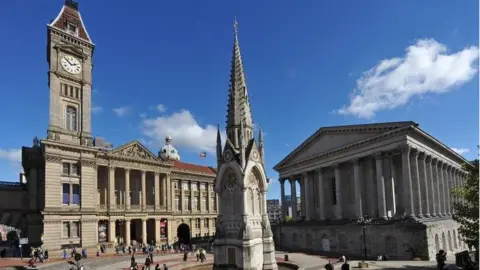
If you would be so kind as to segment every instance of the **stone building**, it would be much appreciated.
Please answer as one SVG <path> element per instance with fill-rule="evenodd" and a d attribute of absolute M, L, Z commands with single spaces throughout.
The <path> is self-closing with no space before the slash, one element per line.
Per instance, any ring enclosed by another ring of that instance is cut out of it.
<path fill-rule="evenodd" d="M 363 255 L 366 245 L 367 255 L 372 257 L 386 253 L 392 258 L 411 258 L 411 248 L 416 249 L 418 256 L 431 260 L 440 248 L 450 252 L 463 248 L 464 244 L 459 237 L 457 224 L 452 220 L 452 207 L 450 193 L 453 188 L 463 184 L 467 175 L 462 169 L 462 165 L 469 162 L 461 156 L 424 131 L 415 122 L 391 122 L 361 125 L 322 127 L 274 167 L 280 173 L 281 198 L 285 197 L 284 185 L 288 183 L 291 187 L 292 194 L 296 194 L 296 183 L 299 182 L 301 198 L 300 216 L 293 211 L 293 219 L 300 222 L 287 223 L 275 229 L 276 237 L 284 248 L 310 250 L 320 252 L 331 252 L 354 255 Z M 366 244 L 363 239 L 362 225 L 366 227 Z M 297 204 L 292 203 L 295 209 Z"/>
<path fill-rule="evenodd" d="M 78 3 L 66 0 L 58 16 L 47 25 L 47 36 L 48 82 L 50 90 L 49 121 L 47 138 L 41 140 L 35 139 L 32 147 L 22 147 L 22 163 L 26 177 L 23 204 L 23 230 L 31 245 L 39 245 L 43 242 L 45 247 L 52 250 L 74 245 L 86 247 L 95 246 L 99 243 L 125 243 L 141 242 L 172 243 L 179 239 L 187 243 L 193 237 L 214 235 L 217 212 L 217 197 L 213 189 L 216 172 L 214 168 L 181 162 L 179 154 L 171 143 L 171 138 L 166 138 L 166 144 L 156 156 L 136 140 L 112 149 L 101 138 L 94 138 L 91 131 L 92 93 L 92 59 L 95 45 L 88 33 L 78 9 Z M 1 199 L 0 209 L 8 209 L 8 200 Z M 4 192 L 9 196 L 18 196 L 13 193 Z"/>
<path fill-rule="evenodd" d="M 280 200 L 276 199 L 269 199 L 271 200 L 267 200 L 267 211 L 269 219 L 271 224 L 275 224 L 282 220 L 283 216 L 282 213 L 282 209 L 283 209 L 280 204 Z"/>
<path fill-rule="evenodd" d="M 215 182 L 215 192 L 219 195 L 220 205 L 216 231 L 213 269 L 243 269 L 247 270 L 260 269 L 278 269 L 275 257 L 275 252 L 272 232 L 267 212 L 266 195 L 268 188 L 268 182 L 265 171 L 263 135 L 260 129 L 257 141 L 254 137 L 254 129 L 245 77 L 238 39 L 237 28 L 237 22 L 235 21 L 234 42 L 231 66 L 226 125 L 227 138 L 223 151 L 219 129 L 217 135 L 217 162 L 218 172 Z"/>

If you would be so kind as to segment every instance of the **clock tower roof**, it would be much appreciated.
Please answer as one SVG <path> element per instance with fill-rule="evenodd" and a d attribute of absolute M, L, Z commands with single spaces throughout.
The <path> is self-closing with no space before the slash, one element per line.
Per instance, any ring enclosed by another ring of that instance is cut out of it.
<path fill-rule="evenodd" d="M 80 13 L 78 9 L 78 3 L 72 0 L 65 0 L 64 5 L 59 13 L 56 18 L 49 23 L 48 26 L 56 29 L 61 30 L 67 33 L 75 36 L 90 43 L 93 43 L 88 33 L 84 24 Z"/>

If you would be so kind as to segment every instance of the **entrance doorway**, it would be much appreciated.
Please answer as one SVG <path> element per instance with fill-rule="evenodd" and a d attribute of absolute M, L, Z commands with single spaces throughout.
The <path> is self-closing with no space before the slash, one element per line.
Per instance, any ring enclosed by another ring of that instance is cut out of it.
<path fill-rule="evenodd" d="M 177 231 L 178 242 L 181 244 L 190 245 L 191 236 L 190 229 L 188 225 L 184 223 L 183 223 L 178 226 Z"/>

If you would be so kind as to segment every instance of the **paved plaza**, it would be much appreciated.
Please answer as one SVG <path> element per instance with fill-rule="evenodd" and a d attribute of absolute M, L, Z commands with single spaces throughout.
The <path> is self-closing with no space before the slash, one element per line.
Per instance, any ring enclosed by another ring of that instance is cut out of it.
<path fill-rule="evenodd" d="M 128 270 L 130 263 L 130 255 L 125 255 L 115 256 L 112 254 L 106 254 L 99 258 L 95 257 L 90 259 L 81 260 L 86 269 L 111 270 Z M 313 270 L 324 269 L 325 264 L 327 264 L 329 260 L 334 264 L 336 269 L 340 269 L 342 263 L 337 263 L 335 259 L 301 253 L 289 253 L 289 262 L 293 263 L 298 265 L 300 270 Z M 369 265 L 369 269 L 407 269 L 411 270 L 432 269 L 436 269 L 436 263 L 431 261 L 368 261 Z M 195 256 L 190 256 L 187 262 L 183 262 L 183 254 L 164 254 L 162 255 L 154 255 L 154 264 L 152 270 L 156 264 L 167 264 L 170 270 L 179 270 L 188 267 L 199 265 L 202 263 L 196 261 Z M 22 262 L 17 259 L 0 259 L 0 269 L 6 269 L 10 270 L 17 269 L 30 269 L 21 267 L 26 265 L 27 259 Z M 54 270 L 69 269 L 66 260 L 56 260 L 46 264 L 38 264 L 36 269 L 49 270 Z M 147 255 L 137 255 L 136 260 L 141 268 Z M 276 252 L 277 262 L 284 262 L 284 252 Z M 448 260 L 448 269 L 461 269 L 454 265 L 454 261 Z M 205 264 L 209 264 L 213 262 L 213 256 L 208 254 Z M 358 261 L 351 261 L 350 264 L 354 270 L 358 264 Z"/>

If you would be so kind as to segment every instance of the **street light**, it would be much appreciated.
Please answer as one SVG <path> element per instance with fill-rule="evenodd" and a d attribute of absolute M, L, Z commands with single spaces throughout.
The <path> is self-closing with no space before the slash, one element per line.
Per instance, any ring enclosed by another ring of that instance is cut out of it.
<path fill-rule="evenodd" d="M 363 261 L 364 263 L 367 258 L 367 251 L 366 234 L 366 227 L 367 223 L 368 215 L 366 215 L 361 219 L 360 224 L 362 225 L 363 239 L 363 246 L 364 256 Z"/>

